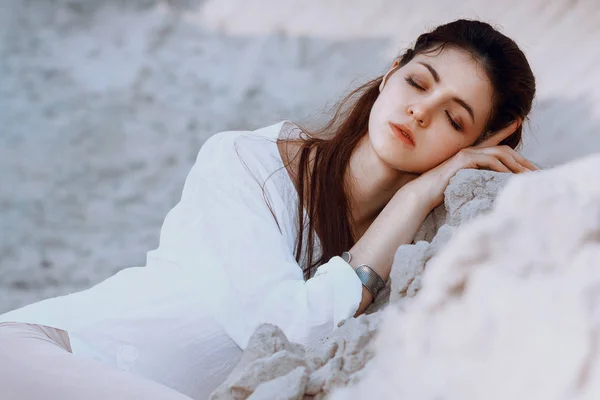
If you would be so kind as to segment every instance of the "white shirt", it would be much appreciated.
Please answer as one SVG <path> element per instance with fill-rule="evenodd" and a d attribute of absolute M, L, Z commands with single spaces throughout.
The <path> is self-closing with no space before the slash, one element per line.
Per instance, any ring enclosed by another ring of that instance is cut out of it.
<path fill-rule="evenodd" d="M 294 127 L 290 122 L 281 123 L 254 131 L 223 132 L 210 137 L 202 147 L 185 183 L 181 200 L 167 215 L 162 227 L 158 249 L 148 252 L 146 267 L 129 267 L 87 290 L 38 302 L 0 316 L 0 322 L 11 321 L 44 325 L 68 331 L 74 354 L 94 359 L 157 381 L 197 399 L 203 399 L 222 382 L 237 362 L 256 326 L 267 322 L 279 326 L 290 340 L 304 344 L 333 330 L 339 322 L 355 315 L 361 300 L 362 285 L 351 266 L 337 256 L 320 266 L 313 277 L 305 281 L 301 266 L 295 261 L 294 252 L 298 231 L 297 210 L 298 196 L 277 148 L 276 139 Z"/>

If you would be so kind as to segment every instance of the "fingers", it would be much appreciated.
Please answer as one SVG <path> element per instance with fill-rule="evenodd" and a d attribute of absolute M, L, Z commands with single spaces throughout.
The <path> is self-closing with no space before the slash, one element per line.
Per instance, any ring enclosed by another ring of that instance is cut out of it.
<path fill-rule="evenodd" d="M 476 159 L 477 168 L 484 168 L 489 169 L 496 172 L 508 173 L 512 172 L 510 168 L 505 165 L 502 161 L 495 157 L 490 155 L 482 155 L 477 161 Z"/>
<path fill-rule="evenodd" d="M 514 133 L 521 124 L 522 120 L 518 118 L 506 127 L 501 129 L 493 134 L 493 135 L 473 148 L 478 150 L 485 149 L 503 149 L 504 153 L 494 152 L 506 165 L 510 167 L 513 172 L 517 172 L 534 171 L 539 169 L 534 164 L 509 147 L 505 146 L 499 146 L 500 143 Z"/>
<path fill-rule="evenodd" d="M 539 170 L 539 168 L 535 166 L 535 165 L 520 154 L 517 152 L 513 150 L 513 157 L 522 165 L 526 167 L 530 170 L 532 171 Z"/>
<path fill-rule="evenodd" d="M 520 118 L 518 118 L 506 127 L 499 130 L 493 133 L 490 137 L 479 144 L 472 147 L 479 148 L 483 148 L 497 146 L 505 139 L 515 132 L 522 122 Z"/>
<path fill-rule="evenodd" d="M 514 173 L 529 172 L 530 170 L 529 168 L 519 163 L 511 153 L 507 151 L 495 151 L 493 156 L 495 156 Z M 492 149 L 496 148 L 490 148 L 490 152 Z"/>
<path fill-rule="evenodd" d="M 528 172 L 538 169 L 530 162 L 511 148 L 506 146 L 498 146 L 496 147 L 490 147 L 478 150 L 478 152 L 482 153 L 495 158 L 508 168 L 510 172 L 517 173 Z"/>

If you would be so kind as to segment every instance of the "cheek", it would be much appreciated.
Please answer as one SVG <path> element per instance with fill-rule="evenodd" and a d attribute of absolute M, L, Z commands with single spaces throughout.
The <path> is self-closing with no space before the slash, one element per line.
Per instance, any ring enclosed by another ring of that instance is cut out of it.
<path fill-rule="evenodd" d="M 381 110 L 380 112 L 381 106 L 380 96 L 376 100 L 371 108 L 370 112 L 369 121 L 369 125 L 377 123 L 375 122 L 380 118 Z"/>
<path fill-rule="evenodd" d="M 466 147 L 462 140 L 451 137 L 445 138 L 438 138 L 438 140 L 434 141 L 432 145 L 428 150 L 424 158 L 427 164 L 426 168 L 429 169 L 433 168 L 456 154 L 462 149 Z"/>
<path fill-rule="evenodd" d="M 379 123 L 383 123 L 389 120 L 397 120 L 405 114 L 402 114 L 410 100 L 405 92 L 399 88 L 397 83 L 390 80 L 386 85 L 382 93 L 380 93 L 372 107 L 372 114 L 377 118 Z"/>
<path fill-rule="evenodd" d="M 373 105 L 371 109 L 369 117 L 368 126 L 369 132 L 373 133 L 375 137 L 383 135 L 383 131 L 386 129 L 387 123 L 391 118 L 390 114 L 390 110 L 388 109 L 388 105 L 385 99 L 381 94 Z"/>

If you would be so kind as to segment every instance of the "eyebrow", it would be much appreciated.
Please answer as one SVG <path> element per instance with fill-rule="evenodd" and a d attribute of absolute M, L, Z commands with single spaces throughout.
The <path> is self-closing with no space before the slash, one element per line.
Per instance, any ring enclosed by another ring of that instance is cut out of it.
<path fill-rule="evenodd" d="M 474 123 L 474 113 L 472 107 L 467 103 L 463 100 L 457 97 L 454 97 L 451 99 L 466 109 L 470 116 Z M 441 79 L 438 73 L 430 64 L 423 62 L 418 61 L 420 62 L 417 63 L 420 64 L 427 68 L 436 83 L 440 83 Z"/>

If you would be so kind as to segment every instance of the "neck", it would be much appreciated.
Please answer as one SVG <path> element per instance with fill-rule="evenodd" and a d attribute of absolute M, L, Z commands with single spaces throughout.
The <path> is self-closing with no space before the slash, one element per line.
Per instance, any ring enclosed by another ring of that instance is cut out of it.
<path fill-rule="evenodd" d="M 364 135 L 351 157 L 346 177 L 350 193 L 350 207 L 354 221 L 355 229 L 361 233 L 368 227 L 394 195 L 400 188 L 418 176 L 413 173 L 398 171 L 386 164 L 377 156 L 370 143 L 368 135 Z"/>
<path fill-rule="evenodd" d="M 362 235 L 385 206 L 399 189 L 419 175 L 395 170 L 381 161 L 372 148 L 367 135 L 365 135 L 355 149 L 351 157 L 346 175 L 349 191 L 349 205 L 354 223 L 353 229 L 358 238 Z M 301 147 L 301 142 L 294 142 L 282 141 L 278 143 L 279 150 L 285 166 L 297 189 L 298 186 L 297 176 L 298 162 L 298 153 Z M 305 196 L 309 195 L 308 191 Z"/>

